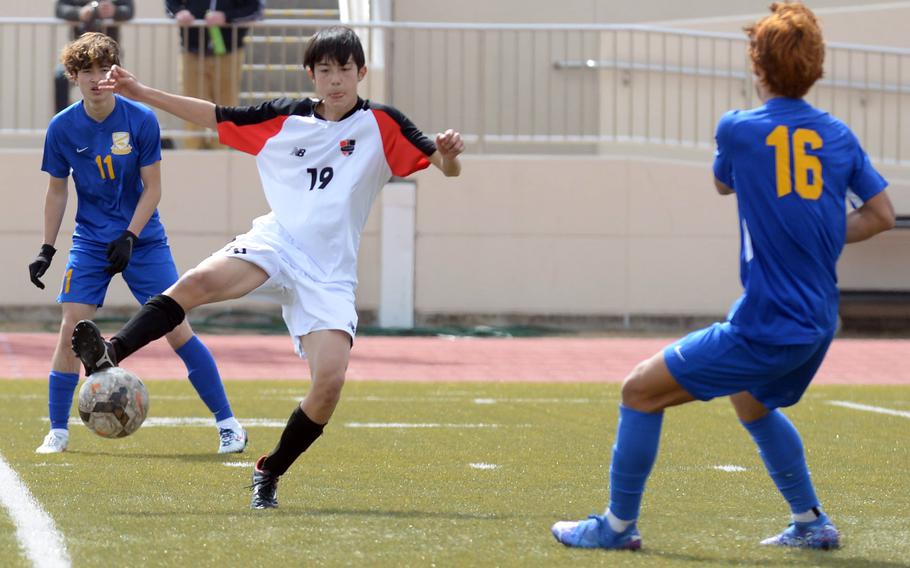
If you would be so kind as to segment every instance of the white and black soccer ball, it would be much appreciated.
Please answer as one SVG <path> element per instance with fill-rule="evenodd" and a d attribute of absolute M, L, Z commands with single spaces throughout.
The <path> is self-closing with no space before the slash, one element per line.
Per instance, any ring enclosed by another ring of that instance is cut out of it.
<path fill-rule="evenodd" d="M 97 435 L 107 438 L 118 438 L 128 436 L 137 430 L 145 420 L 149 409 L 149 396 L 146 387 L 136 375 L 120 367 L 112 367 L 95 372 L 86 379 L 79 392 L 78 401 L 79 414 L 85 425 Z"/>

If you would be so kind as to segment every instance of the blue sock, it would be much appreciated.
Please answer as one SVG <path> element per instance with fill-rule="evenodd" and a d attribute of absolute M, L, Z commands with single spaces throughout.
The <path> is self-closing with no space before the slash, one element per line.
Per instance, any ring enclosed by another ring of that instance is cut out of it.
<path fill-rule="evenodd" d="M 68 421 L 73 399 L 74 392 L 79 380 L 79 373 L 67 373 L 55 371 L 51 371 L 49 375 L 48 392 L 48 399 L 49 415 L 52 429 L 68 429 Z"/>
<path fill-rule="evenodd" d="M 214 415 L 216 420 L 223 420 L 233 416 L 215 361 L 207 347 L 195 335 L 176 351 L 185 364 L 188 372 L 189 380 L 207 407 Z"/>
<path fill-rule="evenodd" d="M 645 484 L 656 459 L 662 423 L 663 412 L 651 414 L 637 411 L 620 405 L 619 421 L 610 470 L 610 500 L 609 511 L 621 520 L 634 520 L 638 518 Z"/>
<path fill-rule="evenodd" d="M 768 472 L 788 503 L 793 513 L 801 513 L 819 506 L 805 458 L 802 441 L 797 430 L 783 413 L 776 409 L 762 418 L 750 423 L 743 423 L 757 445 Z"/>

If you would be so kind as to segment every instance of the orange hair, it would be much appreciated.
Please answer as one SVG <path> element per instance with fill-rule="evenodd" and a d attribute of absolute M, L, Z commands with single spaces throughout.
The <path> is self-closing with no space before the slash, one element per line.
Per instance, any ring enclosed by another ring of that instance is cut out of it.
<path fill-rule="evenodd" d="M 769 5 L 772 14 L 744 28 L 749 40 L 749 54 L 754 67 L 772 93 L 791 98 L 802 98 L 818 79 L 822 78 L 825 47 L 819 22 L 812 11 L 802 3 L 786 3 L 776 2 Z"/>
<path fill-rule="evenodd" d="M 79 71 L 90 69 L 94 63 L 102 67 L 109 67 L 115 64 L 119 65 L 119 44 L 103 33 L 89 32 L 83 34 L 63 49 L 60 60 L 69 78 L 74 81 Z"/>

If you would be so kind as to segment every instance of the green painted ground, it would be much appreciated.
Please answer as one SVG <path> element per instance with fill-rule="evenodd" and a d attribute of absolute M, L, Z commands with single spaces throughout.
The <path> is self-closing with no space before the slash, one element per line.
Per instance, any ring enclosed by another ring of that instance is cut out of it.
<path fill-rule="evenodd" d="M 0 381 L 0 454 L 15 469 L 63 533 L 74 566 L 119 565 L 150 566 L 562 566 L 771 566 L 910 567 L 910 417 L 910 388 L 817 387 L 789 414 L 802 432 L 821 499 L 844 535 L 845 548 L 832 553 L 764 549 L 756 542 L 783 529 L 789 511 L 764 472 L 757 452 L 725 401 L 691 405 L 667 412 L 659 460 L 651 478 L 640 525 L 645 547 L 640 554 L 566 550 L 548 532 L 552 522 L 601 511 L 607 502 L 608 463 L 616 420 L 616 385 L 442 384 L 349 383 L 339 412 L 325 435 L 280 482 L 278 511 L 248 510 L 250 463 L 276 442 L 280 428 L 250 426 L 251 445 L 246 454 L 225 457 L 214 454 L 218 439 L 213 426 L 144 426 L 132 437 L 114 441 L 98 438 L 80 425 L 71 426 L 70 452 L 44 457 L 32 453 L 46 431 L 46 385 L 38 381 Z M 287 382 L 235 382 L 227 385 L 237 415 L 242 419 L 261 418 L 284 422 L 306 385 Z M 187 382 L 149 382 L 153 417 L 204 417 L 206 412 Z M 9 519 L 0 508 L 0 566 L 26 566 Z M 830 405 L 836 399 L 902 411 L 904 416 L 885 415 Z M 442 425 L 418 428 L 354 428 L 356 423 Z M 716 466 L 736 466 L 746 471 L 722 471 Z"/>

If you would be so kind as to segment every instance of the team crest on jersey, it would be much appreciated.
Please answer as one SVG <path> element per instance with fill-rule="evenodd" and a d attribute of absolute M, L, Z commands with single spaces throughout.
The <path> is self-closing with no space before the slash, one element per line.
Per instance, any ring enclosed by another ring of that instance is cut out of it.
<path fill-rule="evenodd" d="M 112 135 L 112 139 L 113 143 L 111 149 L 112 154 L 119 155 L 124 155 L 129 154 L 132 150 L 130 143 L 130 136 L 128 132 L 114 132 Z"/>
<path fill-rule="evenodd" d="M 352 154 L 355 148 L 356 140 L 352 139 L 341 140 L 340 145 L 341 152 L 344 156 L 348 156 Z"/>

